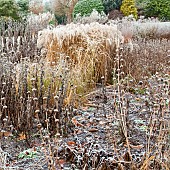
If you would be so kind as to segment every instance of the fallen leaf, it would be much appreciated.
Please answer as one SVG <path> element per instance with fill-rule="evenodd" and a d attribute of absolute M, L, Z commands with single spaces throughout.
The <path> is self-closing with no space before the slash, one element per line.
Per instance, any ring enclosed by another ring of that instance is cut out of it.
<path fill-rule="evenodd" d="M 22 132 L 23 133 L 19 134 L 18 140 L 25 140 L 26 139 L 26 135 Z"/>
<path fill-rule="evenodd" d="M 130 144 L 130 147 L 134 149 L 140 149 L 144 147 L 143 145 L 135 145 L 137 146 Z"/>
<path fill-rule="evenodd" d="M 99 124 L 102 125 L 106 124 L 106 122 L 104 121 L 100 121 Z"/>
<path fill-rule="evenodd" d="M 141 99 L 140 98 L 136 98 L 136 101 L 141 101 Z"/>
<path fill-rule="evenodd" d="M 91 108 L 95 107 L 93 108 L 99 107 L 99 106 L 95 104 L 88 103 L 83 105 L 86 105 L 84 106 L 93 107 Z"/>
<path fill-rule="evenodd" d="M 77 144 L 73 141 L 68 141 L 67 144 L 69 146 L 73 146 Z"/>
<path fill-rule="evenodd" d="M 81 109 L 84 111 L 88 110 L 88 107 L 82 107 Z"/>
<path fill-rule="evenodd" d="M 116 117 L 112 115 L 107 115 L 108 120 L 109 119 L 112 119 Z"/>
<path fill-rule="evenodd" d="M 89 127 L 93 124 L 89 122 L 89 123 L 86 124 L 86 127 Z"/>
<path fill-rule="evenodd" d="M 63 159 L 58 159 L 60 160 L 55 161 L 61 165 L 63 165 L 67 162 Z"/>
<path fill-rule="evenodd" d="M 84 125 L 80 123 L 75 119 L 77 118 L 72 118 L 72 123 L 77 127 L 84 127 Z"/>
<path fill-rule="evenodd" d="M 92 128 L 87 131 L 92 132 L 97 132 L 99 130 L 95 128 Z"/>
<path fill-rule="evenodd" d="M 12 133 L 11 132 L 2 130 L 1 132 L 0 130 L 0 138 L 3 137 L 7 137 L 12 136 Z"/>

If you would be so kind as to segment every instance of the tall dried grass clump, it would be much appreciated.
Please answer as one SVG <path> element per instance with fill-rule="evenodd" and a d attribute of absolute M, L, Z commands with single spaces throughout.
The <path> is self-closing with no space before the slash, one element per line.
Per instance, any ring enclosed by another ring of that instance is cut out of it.
<path fill-rule="evenodd" d="M 95 22 L 88 24 L 74 24 L 72 23 L 65 26 L 58 26 L 52 30 L 46 29 L 39 32 L 37 43 L 38 48 L 46 47 L 47 51 L 47 60 L 52 63 L 56 62 L 57 63 L 61 55 L 61 54 L 65 56 L 69 56 L 71 62 L 71 66 L 72 70 L 72 76 L 79 82 L 93 81 L 95 82 L 99 80 L 101 76 L 105 76 L 107 81 L 111 78 L 112 70 L 114 63 L 114 59 L 116 50 L 124 39 L 119 30 L 118 30 L 116 25 L 103 25 Z"/>

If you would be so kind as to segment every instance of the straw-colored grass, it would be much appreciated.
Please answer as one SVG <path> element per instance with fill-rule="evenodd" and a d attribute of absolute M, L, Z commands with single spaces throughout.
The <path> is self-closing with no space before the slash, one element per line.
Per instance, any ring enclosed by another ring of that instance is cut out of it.
<path fill-rule="evenodd" d="M 80 85 L 80 81 L 83 86 L 83 82 L 95 82 L 100 80 L 101 76 L 105 76 L 106 80 L 110 82 L 115 57 L 116 49 L 119 48 L 120 43 L 124 41 L 120 31 L 119 32 L 116 25 L 103 25 L 95 22 L 90 24 L 75 24 L 71 23 L 64 26 L 59 26 L 51 30 L 45 29 L 39 32 L 37 43 L 37 46 L 40 48 L 45 47 L 47 50 L 47 57 L 48 62 L 57 64 L 61 55 L 65 56 L 69 56 L 71 67 L 72 76 L 76 82 Z"/>

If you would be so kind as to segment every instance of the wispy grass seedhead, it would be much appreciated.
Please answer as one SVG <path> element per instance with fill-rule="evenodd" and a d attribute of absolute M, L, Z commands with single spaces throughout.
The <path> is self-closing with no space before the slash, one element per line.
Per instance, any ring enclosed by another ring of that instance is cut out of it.
<path fill-rule="evenodd" d="M 115 25 L 104 25 L 97 23 L 92 23 L 90 24 L 69 24 L 65 26 L 59 26 L 51 30 L 44 30 L 39 32 L 39 36 L 37 42 L 38 47 L 44 47 L 48 49 L 47 54 L 47 60 L 51 62 L 51 63 L 55 61 L 56 65 L 58 63 L 60 58 L 60 54 L 70 57 L 72 77 L 73 79 L 70 81 L 76 81 L 84 83 L 91 80 L 95 82 L 99 81 L 100 77 L 104 75 L 106 70 L 108 71 L 107 78 L 108 81 L 111 76 L 111 70 L 113 66 L 113 63 L 115 55 L 116 48 L 119 48 L 120 43 L 123 41 L 123 37 L 120 32 Z"/>

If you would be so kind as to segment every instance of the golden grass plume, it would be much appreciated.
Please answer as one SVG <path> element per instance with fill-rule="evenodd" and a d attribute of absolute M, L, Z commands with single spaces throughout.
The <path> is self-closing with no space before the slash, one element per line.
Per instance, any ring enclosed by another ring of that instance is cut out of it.
<path fill-rule="evenodd" d="M 48 62 L 57 64 L 61 56 L 69 56 L 71 65 L 72 71 L 74 78 L 77 77 L 83 82 L 89 80 L 98 81 L 101 76 L 105 76 L 107 81 L 111 78 L 112 70 L 115 58 L 116 50 L 120 45 L 120 43 L 124 41 L 124 38 L 119 30 L 118 30 L 116 25 L 105 25 L 95 22 L 88 24 L 75 24 L 73 23 L 65 25 L 61 25 L 56 27 L 51 30 L 50 29 L 46 29 L 39 31 L 37 43 L 38 49 L 43 47 L 47 49 L 47 57 Z"/>

